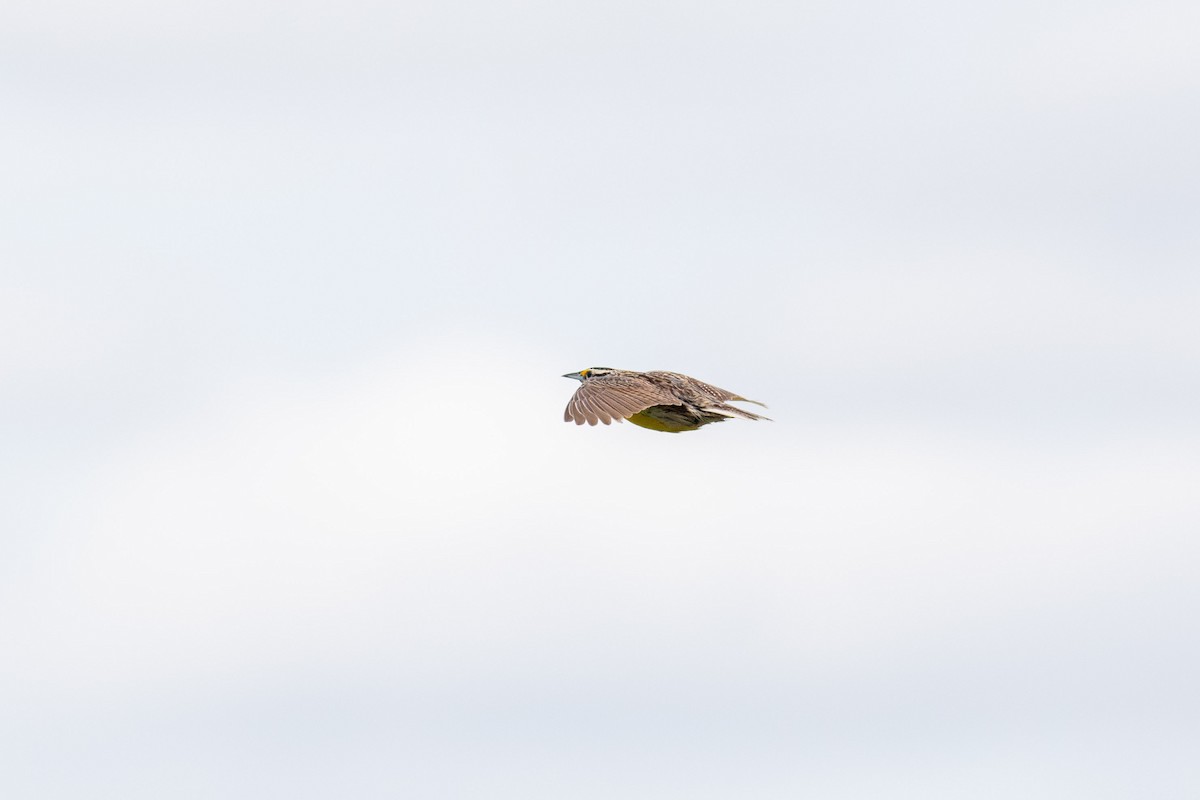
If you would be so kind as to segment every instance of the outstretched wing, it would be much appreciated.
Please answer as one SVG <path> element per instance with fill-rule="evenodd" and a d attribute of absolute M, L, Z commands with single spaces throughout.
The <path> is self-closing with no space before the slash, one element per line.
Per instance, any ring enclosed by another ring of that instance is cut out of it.
<path fill-rule="evenodd" d="M 608 375 L 584 380 L 567 405 L 564 415 L 564 421 L 574 421 L 577 425 L 602 423 L 608 425 L 614 420 L 618 422 L 651 406 L 660 404 L 677 405 L 681 401 L 666 390 L 638 376 L 618 375 Z"/>

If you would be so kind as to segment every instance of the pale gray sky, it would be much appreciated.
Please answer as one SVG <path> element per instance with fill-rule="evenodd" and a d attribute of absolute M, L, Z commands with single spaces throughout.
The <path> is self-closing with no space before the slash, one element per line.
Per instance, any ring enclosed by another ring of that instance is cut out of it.
<path fill-rule="evenodd" d="M 166 3 L 7 2 L 0 11 L 0 479 L 0 748 L 3 797 L 1013 798 L 1194 797 L 1200 790 L 1200 542 L 1200 147 L 1200 13 L 1193 3 L 515 3 Z M 769 403 L 775 423 L 730 423 L 675 437 L 626 426 L 581 430 L 560 420 L 574 384 L 558 376 L 588 366 L 677 369 Z"/>

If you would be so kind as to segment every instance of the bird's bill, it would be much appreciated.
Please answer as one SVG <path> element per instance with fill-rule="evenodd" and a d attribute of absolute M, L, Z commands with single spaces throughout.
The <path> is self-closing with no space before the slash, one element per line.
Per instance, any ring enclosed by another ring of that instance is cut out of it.
<path fill-rule="evenodd" d="M 585 378 L 581 372 L 575 372 L 573 373 L 564 374 L 562 377 L 574 379 L 578 380 L 582 382 Z"/>

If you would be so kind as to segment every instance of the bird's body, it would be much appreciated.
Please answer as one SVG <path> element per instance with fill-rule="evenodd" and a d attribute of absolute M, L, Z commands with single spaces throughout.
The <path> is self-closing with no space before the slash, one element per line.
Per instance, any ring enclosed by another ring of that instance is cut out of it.
<path fill-rule="evenodd" d="M 769 419 L 729 405 L 727 401 L 740 401 L 761 404 L 682 374 L 663 371 L 639 372 L 606 368 L 591 368 L 563 376 L 579 380 L 581 384 L 569 402 L 564 415 L 565 421 L 593 425 L 628 419 L 632 423 L 652 430 L 674 432 L 695 430 L 704 425 L 736 417 L 753 420 Z"/>

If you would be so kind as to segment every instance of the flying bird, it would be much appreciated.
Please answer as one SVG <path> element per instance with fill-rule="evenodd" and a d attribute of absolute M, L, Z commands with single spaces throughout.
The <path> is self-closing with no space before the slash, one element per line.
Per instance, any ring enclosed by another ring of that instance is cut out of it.
<path fill-rule="evenodd" d="M 595 367 L 564 375 L 581 382 L 565 409 L 564 420 L 579 425 L 629 421 L 644 428 L 666 432 L 678 432 L 695 430 L 707 424 L 733 418 L 764 420 L 768 418 L 728 405 L 726 401 L 741 401 L 764 405 L 682 374 L 664 371 L 641 372 Z"/>

